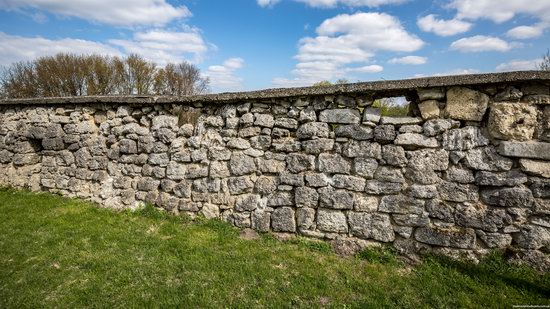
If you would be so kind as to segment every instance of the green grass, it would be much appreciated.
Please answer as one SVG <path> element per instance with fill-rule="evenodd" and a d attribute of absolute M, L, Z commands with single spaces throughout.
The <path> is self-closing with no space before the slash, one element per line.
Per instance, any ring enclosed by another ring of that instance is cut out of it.
<path fill-rule="evenodd" d="M 510 307 L 515 304 L 550 305 L 550 278 L 548 274 L 539 274 L 529 268 L 509 265 L 496 253 L 478 266 L 432 257 L 413 267 L 400 262 L 390 250 L 372 249 L 351 258 L 341 258 L 334 255 L 326 244 L 300 238 L 287 242 L 280 242 L 267 235 L 256 241 L 241 240 L 237 230 L 222 222 L 202 220 L 193 221 L 180 217 L 169 216 L 150 208 L 134 213 L 112 211 L 98 208 L 89 203 L 50 195 L 3 189 L 0 193 L 0 308 L 95 307 L 281 307 L 349 307 L 447 308 L 466 307 Z"/>

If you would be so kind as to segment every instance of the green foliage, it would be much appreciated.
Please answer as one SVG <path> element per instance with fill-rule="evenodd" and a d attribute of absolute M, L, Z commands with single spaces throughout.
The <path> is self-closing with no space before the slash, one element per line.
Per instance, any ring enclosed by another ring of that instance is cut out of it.
<path fill-rule="evenodd" d="M 103 209 L 90 203 L 49 194 L 40 194 L 0 188 L 0 308 L 62 308 L 102 307 L 135 308 L 140 307 L 229 308 L 317 308 L 321 307 L 384 308 L 498 308 L 524 304 L 550 305 L 550 275 L 538 273 L 529 268 L 509 265 L 501 256 L 496 254 L 476 265 L 431 256 L 414 268 L 398 261 L 394 252 L 387 248 L 369 249 L 352 258 L 341 258 L 332 253 L 327 243 L 301 238 L 282 243 L 267 234 L 255 241 L 240 240 L 238 229 L 218 220 L 192 220 L 170 215 L 149 205 L 134 212 Z"/>
<path fill-rule="evenodd" d="M 372 107 L 376 107 L 380 108 L 381 114 L 383 116 L 389 116 L 394 117 L 407 116 L 409 111 L 409 104 L 402 104 L 397 100 L 393 98 L 386 98 L 382 99 L 378 99 L 373 102 Z"/>
<path fill-rule="evenodd" d="M 314 85 L 311 86 L 318 87 L 325 87 L 330 86 L 333 84 L 330 81 L 326 80 L 322 81 L 312 84 Z"/>
<path fill-rule="evenodd" d="M 363 250 L 357 254 L 359 258 L 366 260 L 372 263 L 382 264 L 389 265 L 396 265 L 401 264 L 397 257 L 395 250 L 390 247 L 382 246 L 380 247 L 370 247 Z"/>

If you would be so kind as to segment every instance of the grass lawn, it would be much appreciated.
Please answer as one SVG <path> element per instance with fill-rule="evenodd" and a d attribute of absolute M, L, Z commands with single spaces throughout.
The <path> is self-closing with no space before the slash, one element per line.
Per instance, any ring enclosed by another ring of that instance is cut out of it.
<path fill-rule="evenodd" d="M 0 189 L 0 308 L 89 307 L 302 307 L 405 307 L 409 308 L 436 307 L 510 307 L 514 305 L 550 305 L 550 275 L 537 273 L 529 268 L 508 265 L 497 253 L 476 266 L 433 257 L 414 267 L 409 267 L 384 250 L 367 251 L 354 258 L 341 258 L 332 253 L 326 244 L 298 239 L 288 242 L 279 242 L 268 236 L 252 241 L 239 239 L 239 231 L 222 222 L 200 220 L 192 222 L 181 217 L 168 216 L 149 208 L 135 213 L 119 213 L 95 207 L 89 203 L 46 194 Z"/>

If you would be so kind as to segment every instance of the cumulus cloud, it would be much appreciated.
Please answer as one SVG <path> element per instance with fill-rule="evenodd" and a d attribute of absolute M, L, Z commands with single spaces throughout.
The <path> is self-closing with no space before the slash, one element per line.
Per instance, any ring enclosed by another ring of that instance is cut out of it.
<path fill-rule="evenodd" d="M 241 58 L 230 58 L 225 61 L 222 65 L 214 65 L 210 66 L 204 76 L 209 78 L 211 85 L 216 92 L 223 91 L 235 91 L 242 90 L 242 78 L 235 75 L 235 71 L 241 68 L 244 64 L 244 60 Z"/>
<path fill-rule="evenodd" d="M 543 24 L 537 24 L 539 25 L 529 26 L 519 26 L 511 29 L 507 32 L 507 36 L 511 37 L 515 39 L 528 39 L 538 37 L 542 35 L 544 31 L 547 26 Z"/>
<path fill-rule="evenodd" d="M 470 30 L 472 26 L 472 24 L 468 22 L 456 19 L 446 20 L 441 19 L 437 19 L 437 15 L 431 14 L 426 16 L 425 16 L 418 19 L 417 24 L 422 31 L 428 32 L 432 32 L 440 36 L 450 36 L 466 32 Z"/>
<path fill-rule="evenodd" d="M 399 64 L 418 65 L 424 64 L 428 61 L 426 57 L 416 56 L 404 56 L 406 57 L 397 58 L 393 58 L 388 61 L 389 63 L 394 64 Z"/>
<path fill-rule="evenodd" d="M 505 52 L 513 48 L 515 46 L 499 38 L 489 36 L 477 35 L 471 37 L 463 38 L 453 42 L 450 46 L 452 50 L 457 50 L 463 52 L 479 52 L 492 51 Z"/>
<path fill-rule="evenodd" d="M 362 73 L 373 73 L 380 72 L 383 68 L 377 65 L 364 66 L 370 62 L 377 52 L 382 51 L 412 52 L 421 48 L 425 44 L 422 40 L 405 30 L 398 19 L 385 13 L 357 13 L 353 14 L 342 14 L 326 20 L 316 29 L 317 37 L 307 37 L 300 40 L 298 53 L 295 57 L 299 62 L 291 73 L 296 77 L 292 79 L 276 78 L 273 83 L 280 86 L 311 84 L 321 80 L 330 80 L 343 77 L 349 72 Z M 353 69 L 358 66 L 363 69 Z"/>
<path fill-rule="evenodd" d="M 180 31 L 169 31 L 161 29 L 151 30 L 144 32 L 135 32 L 132 40 L 113 39 L 108 41 L 112 44 L 121 47 L 127 54 L 134 53 L 141 55 L 148 59 L 157 63 L 163 65 L 169 62 L 180 62 L 187 59 L 193 62 L 200 62 L 204 54 L 209 49 L 209 45 L 205 42 L 197 29 L 191 28 L 187 28 Z"/>
<path fill-rule="evenodd" d="M 0 31 L 0 65 L 8 65 L 14 62 L 21 61 L 30 61 L 42 56 L 53 55 L 57 53 L 94 54 L 99 54 L 117 56 L 121 55 L 120 51 L 112 46 L 92 41 L 68 38 L 53 40 L 40 37 L 26 37 L 9 35 Z"/>
<path fill-rule="evenodd" d="M 191 13 L 186 6 L 174 6 L 168 3 L 164 0 L 73 0 L 69 1 L 63 0 L 2 0 L 0 3 L 0 9 L 7 10 L 23 10 L 33 9 L 45 11 L 62 16 L 76 17 L 95 22 L 119 26 L 152 25 L 163 25 L 175 19 L 189 17 Z"/>
<path fill-rule="evenodd" d="M 457 10 L 457 18 L 474 20 L 479 19 L 488 19 L 497 23 L 501 23 L 510 20 L 516 15 L 523 14 L 539 18 L 544 21 L 550 21 L 550 1 L 546 0 L 515 0 L 511 1 L 493 0 L 453 0 L 448 6 Z"/>
<path fill-rule="evenodd" d="M 496 71 L 502 72 L 507 71 L 514 71 L 531 70 L 535 70 L 537 69 L 537 65 L 543 60 L 541 59 L 523 60 L 519 60 L 515 59 L 517 60 L 512 60 L 508 62 L 499 64 L 496 68 Z"/>

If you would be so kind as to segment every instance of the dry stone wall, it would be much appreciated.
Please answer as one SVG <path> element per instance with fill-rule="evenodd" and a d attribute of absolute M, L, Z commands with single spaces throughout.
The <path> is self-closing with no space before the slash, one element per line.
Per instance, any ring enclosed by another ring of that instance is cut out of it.
<path fill-rule="evenodd" d="M 3 101 L 0 105 L 0 184 L 88 199 L 110 208 L 135 208 L 149 202 L 167 211 L 222 219 L 242 228 L 249 227 L 262 232 L 294 233 L 360 247 L 370 242 L 392 243 L 400 252 L 409 254 L 432 250 L 447 254 L 475 257 L 496 249 L 510 249 L 539 264 L 547 263 L 550 246 L 550 78 L 474 84 L 413 87 L 389 91 L 380 90 L 347 92 L 341 89 L 327 94 L 278 95 L 268 99 L 246 95 L 221 103 L 212 98 L 151 104 L 127 98 L 75 101 L 65 99 L 30 102 Z M 389 94 L 406 95 L 411 102 L 411 117 L 383 117 L 379 110 L 370 106 L 374 99 Z"/>

